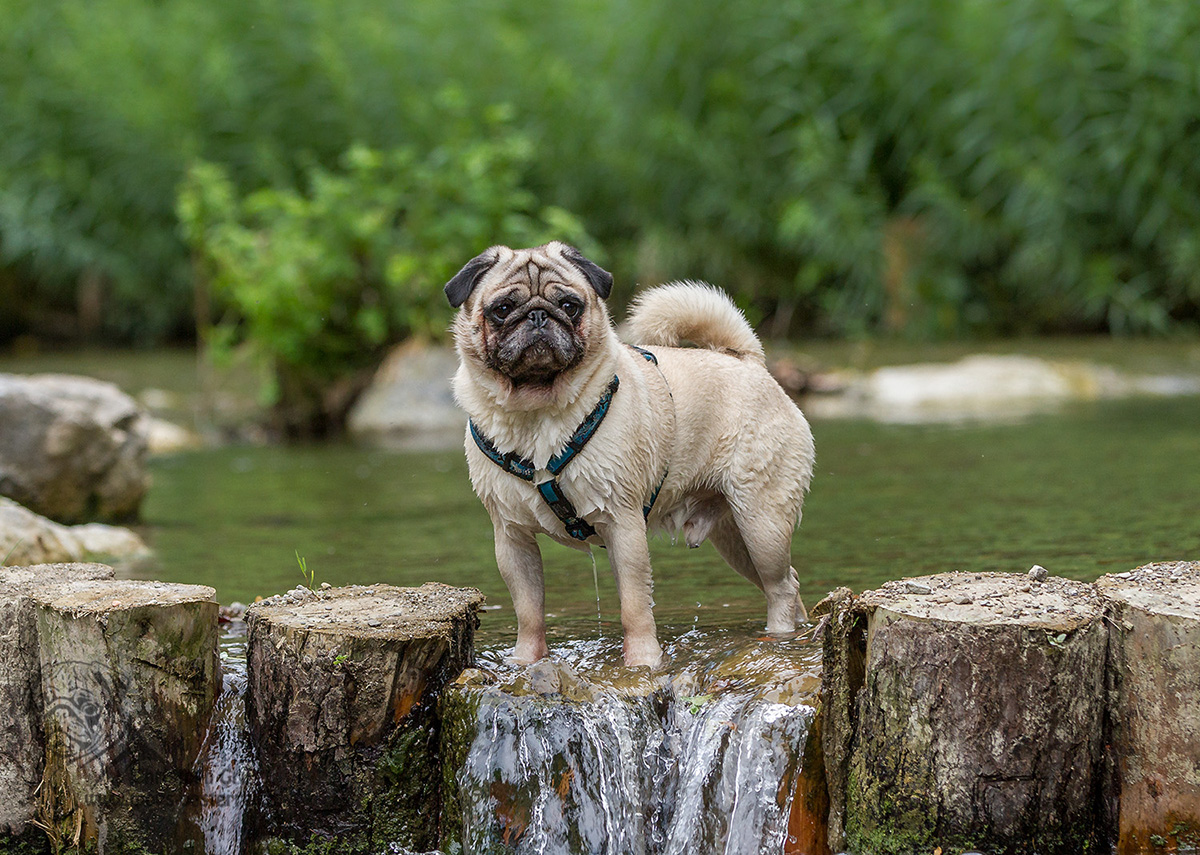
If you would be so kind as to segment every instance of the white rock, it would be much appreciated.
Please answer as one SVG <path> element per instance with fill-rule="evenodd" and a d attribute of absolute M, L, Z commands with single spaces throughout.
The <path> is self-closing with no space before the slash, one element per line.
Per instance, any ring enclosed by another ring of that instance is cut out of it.
<path fill-rule="evenodd" d="M 66 526 L 40 516 L 10 499 L 0 497 L 0 563 L 10 565 L 25 565 L 76 562 L 93 557 L 138 559 L 150 555 L 150 550 L 138 535 L 128 529 L 100 524 L 87 524 L 76 526 Z"/>
<path fill-rule="evenodd" d="M 138 404 L 114 385 L 89 378 L 64 375 L 22 375 L 0 374 L 0 492 L 38 513 L 66 523 L 135 517 L 150 481 L 145 465 L 146 452 L 145 413 Z"/>
<path fill-rule="evenodd" d="M 462 446 L 466 417 L 454 402 L 450 383 L 459 363 L 453 349 L 408 343 L 395 348 L 381 366 L 370 385 L 357 400 L 348 417 L 348 431 L 356 438 L 385 446 L 415 449 L 448 448 Z"/>

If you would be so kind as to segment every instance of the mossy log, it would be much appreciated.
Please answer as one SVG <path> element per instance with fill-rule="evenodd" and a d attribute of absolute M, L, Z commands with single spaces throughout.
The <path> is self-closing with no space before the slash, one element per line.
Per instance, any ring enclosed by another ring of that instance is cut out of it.
<path fill-rule="evenodd" d="M 1096 585 L 1110 606 L 1112 634 L 1110 675 L 1113 760 L 1111 798 L 1117 826 L 1116 855 L 1200 850 L 1200 563 L 1159 563 L 1102 578 Z"/>
<path fill-rule="evenodd" d="M 217 640 L 218 608 L 212 587 L 131 581 L 92 581 L 35 594 L 45 737 L 45 776 L 39 792 L 39 820 L 57 846 L 70 842 L 88 849 L 97 846 L 103 851 L 173 851 L 178 814 L 194 785 L 196 760 L 220 684 Z"/>
<path fill-rule="evenodd" d="M 1092 585 L 1055 579 L 1039 582 L 1022 575 L 953 573 L 889 583 L 857 598 L 843 595 L 836 603 L 826 630 L 827 716 L 824 738 L 832 809 L 831 845 L 865 855 L 962 851 L 973 848 L 992 853 L 1077 854 L 1093 850 L 1102 831 L 1101 803 L 1105 668 L 1107 636 L 1102 605 Z"/>
<path fill-rule="evenodd" d="M 380 851 L 393 842 L 420 852 L 437 846 L 440 787 L 438 692 L 473 661 L 473 640 L 483 596 L 479 591 L 428 583 L 419 589 L 381 585 L 312 591 L 302 589 L 255 604 L 248 611 L 248 715 L 252 738 L 258 747 L 265 805 L 272 818 L 271 829 L 251 830 L 260 837 L 265 831 L 303 842 L 316 836 L 335 840 L 339 852 Z"/>
<path fill-rule="evenodd" d="M 43 711 L 35 610 L 32 595 L 35 591 L 45 592 L 74 581 L 109 579 L 113 578 L 113 568 L 100 564 L 44 564 L 0 568 L 0 836 L 7 830 L 17 835 L 36 815 L 35 791 L 42 779 L 44 762 Z"/>

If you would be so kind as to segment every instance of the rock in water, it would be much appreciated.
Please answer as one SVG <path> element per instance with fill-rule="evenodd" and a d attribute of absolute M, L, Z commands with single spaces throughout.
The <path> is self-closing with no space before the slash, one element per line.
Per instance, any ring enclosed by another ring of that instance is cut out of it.
<path fill-rule="evenodd" d="M 21 565 L 74 562 L 97 557 L 108 559 L 137 559 L 150 554 L 150 550 L 136 533 L 126 528 L 99 523 L 90 523 L 71 526 L 62 525 L 40 516 L 9 499 L 0 496 L 0 564 Z"/>
<path fill-rule="evenodd" d="M 0 495 L 8 496 L 36 513 L 61 522 L 118 521 L 136 518 L 149 482 L 146 466 L 145 416 L 138 404 L 114 385 L 88 378 L 59 375 L 24 376 L 0 374 Z"/>
<path fill-rule="evenodd" d="M 1131 572 L 1103 577 L 1096 585 L 1110 605 L 1112 638 L 1110 674 L 1113 754 L 1111 796 L 1118 826 L 1116 852 L 1121 855 L 1159 851 L 1195 851 L 1200 845 L 1200 604 L 1200 562 L 1151 564 Z"/>
<path fill-rule="evenodd" d="M 574 651 L 557 649 L 567 660 L 544 660 L 526 670 L 492 661 L 490 671 L 469 670 L 443 694 L 446 798 L 442 849 L 450 851 L 489 852 L 736 853 L 780 852 L 813 855 L 825 854 L 824 820 L 827 806 L 813 721 L 820 662 L 813 645 L 760 639 L 732 640 L 720 632 L 707 637 L 695 630 L 665 646 L 671 661 L 668 672 L 640 675 L 622 667 L 618 643 L 611 646 L 611 663 L 599 662 L 592 642 L 580 642 L 578 669 L 571 662 Z"/>
<path fill-rule="evenodd" d="M 39 822 L 53 836 L 79 835 L 81 849 L 120 852 L 173 851 L 178 822 L 194 778 L 194 766 L 219 687 L 217 640 L 217 605 L 212 587 L 129 581 L 74 582 L 57 590 L 34 592 L 46 743 L 46 771 L 39 795 Z"/>
<path fill-rule="evenodd" d="M 52 564 L 0 568 L 0 834 L 7 830 L 17 835 L 36 815 L 35 793 L 42 779 L 44 762 L 43 709 L 35 607 L 32 595 L 35 591 L 46 592 L 73 581 L 112 579 L 113 568 L 98 564 Z"/>
<path fill-rule="evenodd" d="M 975 848 L 991 852 L 1075 855 L 1097 844 L 1103 826 L 1099 814 L 1105 702 L 1103 686 L 1108 635 L 1101 602 L 1092 585 L 1051 578 L 1031 590 L 1025 575 L 952 573 L 911 580 L 930 588 L 931 594 L 913 595 L 907 582 L 894 582 L 856 598 L 845 592 L 836 600 L 826 632 L 824 705 L 829 724 L 824 736 L 831 804 L 831 846 L 857 852 L 912 853 Z"/>
<path fill-rule="evenodd" d="M 449 382 L 459 364 L 453 348 L 438 348 L 408 342 L 394 349 L 379 368 L 368 387 L 357 400 L 348 415 L 347 426 L 350 433 L 358 439 L 388 447 L 411 449 L 447 448 L 461 446 L 466 418 L 454 401 Z"/>
<path fill-rule="evenodd" d="M 274 821 L 269 832 L 305 842 L 313 832 L 338 839 L 339 851 L 383 851 L 393 843 L 419 852 L 436 847 L 441 778 L 437 700 L 441 688 L 472 662 L 474 633 L 483 596 L 479 591 L 429 583 L 417 589 L 381 585 L 312 591 L 304 589 L 257 603 L 248 608 L 248 714 L 252 739 L 259 747 L 263 795 Z"/>

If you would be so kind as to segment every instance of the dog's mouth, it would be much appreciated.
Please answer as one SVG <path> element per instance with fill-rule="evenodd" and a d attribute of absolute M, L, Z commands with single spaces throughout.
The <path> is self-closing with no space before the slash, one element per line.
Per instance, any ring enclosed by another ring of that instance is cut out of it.
<path fill-rule="evenodd" d="M 519 324 L 503 332 L 489 359 L 492 368 L 503 374 L 516 386 L 550 386 L 564 372 L 576 366 L 582 358 L 583 348 L 573 331 L 556 322 L 551 322 L 537 328 L 529 324 Z"/>

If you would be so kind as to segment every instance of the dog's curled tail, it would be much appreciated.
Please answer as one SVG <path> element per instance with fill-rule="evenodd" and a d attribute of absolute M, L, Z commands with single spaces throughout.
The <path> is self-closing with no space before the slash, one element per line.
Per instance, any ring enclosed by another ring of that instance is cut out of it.
<path fill-rule="evenodd" d="M 687 342 L 700 347 L 730 352 L 735 355 L 765 361 L 762 345 L 743 314 L 724 291 L 705 282 L 683 281 L 659 286 L 643 292 L 635 300 L 626 324 L 625 337 L 632 343 L 640 345 L 677 347 Z"/>

